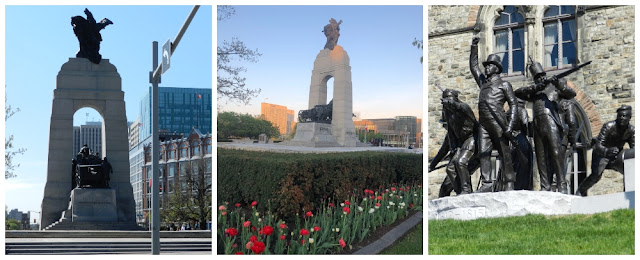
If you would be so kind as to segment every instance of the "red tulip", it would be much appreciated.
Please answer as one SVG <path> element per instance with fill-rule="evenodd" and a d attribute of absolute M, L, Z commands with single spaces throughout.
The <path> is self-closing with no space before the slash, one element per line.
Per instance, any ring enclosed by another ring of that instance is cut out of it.
<path fill-rule="evenodd" d="M 341 238 L 339 240 L 339 244 L 343 249 L 346 245 L 345 241 Z"/>
<path fill-rule="evenodd" d="M 256 243 L 255 241 L 251 247 L 251 251 L 252 251 L 256 254 L 258 254 L 262 253 L 265 249 L 265 244 L 262 242 L 257 241 Z"/>
<path fill-rule="evenodd" d="M 229 235 L 230 236 L 236 236 L 238 233 L 237 229 L 233 228 L 229 228 L 225 230 L 225 233 Z"/>
<path fill-rule="evenodd" d="M 274 230 L 273 228 L 268 225 L 264 227 L 260 232 L 260 234 L 262 234 L 268 236 L 272 234 Z"/>

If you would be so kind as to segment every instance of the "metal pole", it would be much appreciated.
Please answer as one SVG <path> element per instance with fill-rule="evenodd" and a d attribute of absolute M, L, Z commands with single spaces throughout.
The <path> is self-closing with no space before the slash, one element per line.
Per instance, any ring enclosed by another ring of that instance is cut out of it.
<path fill-rule="evenodd" d="M 152 206 L 152 215 L 151 219 L 152 229 L 152 254 L 157 256 L 160 252 L 159 233 L 159 192 L 158 190 L 159 178 L 158 174 L 159 170 L 158 166 L 159 160 L 159 154 L 158 121 L 159 117 L 158 110 L 158 82 L 160 78 L 160 74 L 152 78 L 152 133 L 151 137 L 152 141 L 152 153 L 151 157 L 152 163 Z M 153 41 L 153 69 L 158 67 L 158 41 Z"/>
<path fill-rule="evenodd" d="M 171 44 L 171 55 L 174 52 L 192 20 L 200 6 L 199 5 L 195 5 L 192 9 L 190 13 L 185 22 L 179 31 L 174 40 Z M 162 66 L 156 66 L 152 69 L 154 69 L 152 76 L 153 78 L 161 76 L 160 75 L 162 70 Z"/>

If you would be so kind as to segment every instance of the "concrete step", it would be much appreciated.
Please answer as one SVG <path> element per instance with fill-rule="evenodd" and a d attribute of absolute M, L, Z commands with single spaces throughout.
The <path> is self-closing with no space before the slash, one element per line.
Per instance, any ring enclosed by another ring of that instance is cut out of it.
<path fill-rule="evenodd" d="M 142 230 L 144 229 L 138 226 L 133 223 L 111 222 L 55 222 L 55 223 L 47 227 L 46 230 Z"/>
<path fill-rule="evenodd" d="M 114 253 L 124 254 L 128 253 L 135 254 L 145 254 L 151 251 L 151 242 L 135 242 L 109 242 L 105 243 L 99 242 L 7 242 L 5 246 L 5 254 L 97 254 L 116 254 Z M 171 241 L 169 242 L 160 242 L 160 252 L 212 252 L 212 246 L 211 241 Z"/>

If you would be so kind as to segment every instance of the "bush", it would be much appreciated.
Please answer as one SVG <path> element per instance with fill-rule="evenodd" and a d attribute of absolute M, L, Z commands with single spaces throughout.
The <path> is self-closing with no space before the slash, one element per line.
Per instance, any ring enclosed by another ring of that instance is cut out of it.
<path fill-rule="evenodd" d="M 366 188 L 390 186 L 395 183 L 401 183 L 422 182 L 423 174 L 423 168 L 422 155 L 402 153 L 378 152 L 360 152 L 313 154 L 301 154 L 258 152 L 224 149 L 218 148 L 218 165 L 217 176 L 218 194 L 218 206 L 225 202 L 247 204 L 256 200 L 261 211 L 269 207 L 281 216 L 289 216 L 319 208 L 323 201 L 343 201 L 353 195 L 353 191 L 360 191 Z"/>

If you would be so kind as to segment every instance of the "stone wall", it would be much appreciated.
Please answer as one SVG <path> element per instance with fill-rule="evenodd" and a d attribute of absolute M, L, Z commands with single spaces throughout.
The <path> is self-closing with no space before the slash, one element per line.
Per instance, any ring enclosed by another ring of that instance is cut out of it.
<path fill-rule="evenodd" d="M 634 52 L 634 6 L 612 6 L 610 7 L 589 7 L 577 15 L 578 28 L 578 57 L 581 63 L 592 60 L 592 64 L 567 77 L 571 87 L 578 93 L 576 100 L 581 104 L 590 120 L 591 130 L 594 136 L 598 134 L 603 123 L 615 119 L 617 108 L 624 104 L 633 106 L 635 81 Z M 427 157 L 433 158 L 442 144 L 446 132 L 438 122 L 441 116 L 442 108 L 440 103 L 441 91 L 436 87 L 437 83 L 443 88 L 453 88 L 460 91 L 460 99 L 469 104 L 477 115 L 478 88 L 469 70 L 469 55 L 471 38 L 479 32 L 472 29 L 475 24 L 478 13 L 482 11 L 483 6 L 429 6 L 429 13 L 428 67 L 428 86 L 424 87 L 428 94 L 428 129 L 427 133 L 428 145 Z M 623 175 L 610 170 L 606 170 L 601 181 L 591 189 L 589 194 L 594 195 L 623 191 Z M 429 174 L 429 200 L 437 197 L 440 185 L 445 176 L 444 168 Z M 530 79 L 523 76 L 504 77 L 515 89 L 533 83 Z M 479 170 L 472 175 L 474 190 L 479 177 Z M 540 189 L 534 171 L 534 189 Z M 540 5 L 532 8 L 542 8 Z"/>

